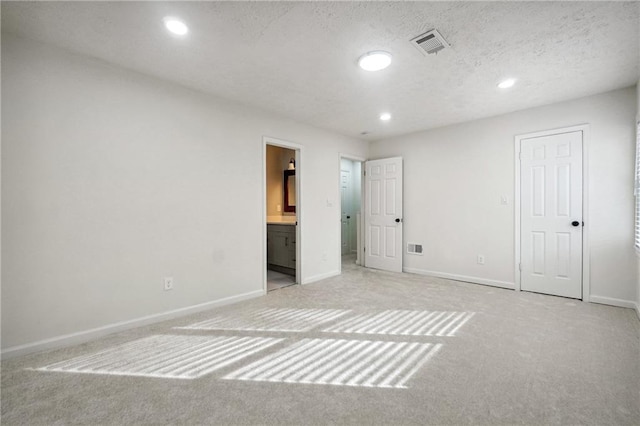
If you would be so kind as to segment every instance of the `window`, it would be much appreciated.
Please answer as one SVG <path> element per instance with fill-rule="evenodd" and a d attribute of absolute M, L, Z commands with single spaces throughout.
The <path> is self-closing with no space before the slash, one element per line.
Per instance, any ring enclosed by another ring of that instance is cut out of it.
<path fill-rule="evenodd" d="M 634 196 L 635 194 L 635 242 L 634 242 L 636 250 L 640 250 L 640 120 L 637 121 L 636 144 L 635 173 Z"/>

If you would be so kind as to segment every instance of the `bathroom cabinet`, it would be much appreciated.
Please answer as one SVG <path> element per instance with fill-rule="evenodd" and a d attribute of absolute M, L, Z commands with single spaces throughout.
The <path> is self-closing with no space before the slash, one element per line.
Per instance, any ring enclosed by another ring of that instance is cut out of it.
<path fill-rule="evenodd" d="M 267 261 L 269 269 L 273 269 L 282 272 L 295 274 L 296 262 L 296 226 L 293 224 L 267 224 Z M 283 270 L 280 268 L 287 268 L 287 270 Z"/>

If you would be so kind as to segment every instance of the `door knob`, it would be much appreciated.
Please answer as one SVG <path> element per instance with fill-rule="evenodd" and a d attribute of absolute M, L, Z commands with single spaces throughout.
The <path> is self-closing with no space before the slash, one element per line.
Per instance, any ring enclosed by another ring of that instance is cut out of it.
<path fill-rule="evenodd" d="M 346 216 L 347 219 L 350 219 L 350 216 Z"/>
<path fill-rule="evenodd" d="M 575 227 L 576 227 L 580 225 L 580 222 L 578 221 L 574 221 L 570 224 Z"/>
<path fill-rule="evenodd" d="M 401 219 L 400 221 L 400 218 L 396 218 L 395 221 L 396 223 L 400 223 Z"/>

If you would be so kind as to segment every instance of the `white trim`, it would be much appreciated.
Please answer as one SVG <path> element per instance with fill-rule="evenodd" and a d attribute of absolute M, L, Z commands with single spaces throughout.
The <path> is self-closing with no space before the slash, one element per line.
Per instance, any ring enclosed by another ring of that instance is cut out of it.
<path fill-rule="evenodd" d="M 482 278 L 442 272 L 425 270 L 414 268 L 403 268 L 403 272 L 435 277 L 440 278 L 477 284 L 515 290 L 515 284 L 511 282 L 502 281 Z"/>
<path fill-rule="evenodd" d="M 521 272 L 519 266 L 521 261 L 520 240 L 520 180 L 521 176 L 520 159 L 520 150 L 521 140 L 538 137 L 547 136 L 578 131 L 582 131 L 582 142 L 583 160 L 582 165 L 583 173 L 582 186 L 583 198 L 582 196 L 583 206 L 582 219 L 585 224 L 583 227 L 582 252 L 582 299 L 585 303 L 591 301 L 590 288 L 590 255 L 589 232 L 590 226 L 588 202 L 589 188 L 588 189 L 589 175 L 588 151 L 590 136 L 590 124 L 583 124 L 524 134 L 516 135 L 514 139 L 515 178 L 514 189 L 514 236 L 515 258 L 514 270 L 515 272 L 515 291 L 521 291 Z"/>
<path fill-rule="evenodd" d="M 300 167 L 303 165 L 303 145 L 298 144 L 280 139 L 267 136 L 263 136 L 263 160 L 262 158 L 263 169 L 262 173 L 263 179 L 262 191 L 263 245 L 262 243 L 263 251 L 262 261 L 263 269 L 263 288 L 266 293 L 267 287 L 267 211 L 266 186 L 267 184 L 266 177 L 266 155 L 267 145 L 277 146 L 289 149 L 295 150 L 296 172 L 296 218 L 297 222 L 296 231 L 296 283 L 301 284 L 303 280 L 303 270 L 302 249 L 304 242 L 302 238 L 303 216 L 302 188 L 303 184 L 304 167 Z"/>
<path fill-rule="evenodd" d="M 267 183 L 266 172 L 267 143 L 265 142 L 263 136 L 262 171 L 263 183 L 261 188 L 262 192 L 261 196 L 263 201 L 262 206 L 262 214 L 261 216 L 264 223 L 264 226 L 262 238 L 263 247 L 262 260 L 262 287 L 264 292 L 267 293 L 267 252 L 266 248 L 267 242 L 267 224 L 266 226 L 267 218 L 267 192 L 266 187 Z"/>
<path fill-rule="evenodd" d="M 245 300 L 260 297 L 266 293 L 262 290 L 258 290 L 242 294 L 186 307 L 125 321 L 115 323 L 82 331 L 46 339 L 26 344 L 10 347 L 1 352 L 2 359 L 6 359 L 41 351 L 60 348 L 78 344 L 97 339 L 106 335 L 121 331 L 143 326 L 184 316 L 204 311 L 220 306 L 232 304 Z"/>
<path fill-rule="evenodd" d="M 361 204 L 361 213 L 363 212 L 364 206 L 364 164 L 367 160 L 365 158 L 358 156 L 349 154 L 339 153 L 338 156 L 338 195 L 340 195 L 341 187 L 341 173 L 342 169 L 340 160 L 345 159 L 362 163 L 360 169 L 361 197 L 360 196 Z M 339 216 L 338 221 L 338 234 L 341 238 L 338 238 L 338 249 L 337 253 L 339 254 L 338 259 L 341 259 L 342 251 L 342 238 L 341 221 L 342 205 L 338 211 Z M 363 251 L 364 243 L 363 241 L 357 241 L 357 246 L 355 251 L 358 257 L 362 258 L 361 252 Z M 342 274 L 341 261 L 338 261 L 338 274 Z M 359 232 L 362 238 L 363 233 Z"/>
<path fill-rule="evenodd" d="M 637 304 L 633 301 L 626 300 L 607 297 L 594 295 L 591 295 L 590 302 L 600 304 L 613 306 L 633 309 L 637 312 L 638 308 Z"/>
<path fill-rule="evenodd" d="M 634 227 L 633 231 L 634 239 L 634 246 L 636 253 L 640 254 L 640 245 L 638 240 L 637 242 L 638 222 L 638 216 L 640 209 L 638 203 L 640 202 L 639 183 L 640 166 L 639 162 L 640 156 L 640 113 L 639 111 L 635 124 L 636 144 L 636 148 L 634 166 L 634 186 L 633 190 L 634 200 Z"/>
<path fill-rule="evenodd" d="M 310 284 L 322 280 L 340 275 L 340 271 L 333 271 L 326 273 L 320 274 L 306 278 L 302 283 L 304 285 Z"/>
<path fill-rule="evenodd" d="M 582 300 L 585 302 L 591 302 L 590 283 L 590 227 L 589 202 L 589 166 L 590 127 L 589 123 L 581 126 L 583 134 L 583 181 L 582 185 L 583 195 L 583 221 L 585 225 L 583 227 L 583 238 L 582 242 L 583 246 L 582 260 L 583 264 L 583 279 Z"/>
<path fill-rule="evenodd" d="M 520 148 L 522 139 L 517 136 L 514 139 L 514 180 L 514 250 L 515 254 L 514 259 L 515 283 L 515 291 L 521 291 L 521 272 L 520 268 L 521 256 L 520 244 L 521 214 L 520 208 L 521 202 L 520 186 L 521 176 L 520 158 L 521 152 Z"/>
<path fill-rule="evenodd" d="M 640 303 L 635 303 L 634 301 L 635 309 L 636 313 L 639 320 L 640 320 Z"/>

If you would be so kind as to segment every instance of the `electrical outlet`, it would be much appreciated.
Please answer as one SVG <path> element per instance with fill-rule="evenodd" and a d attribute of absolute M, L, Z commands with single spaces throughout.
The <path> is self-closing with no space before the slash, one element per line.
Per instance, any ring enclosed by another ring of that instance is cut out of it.
<path fill-rule="evenodd" d="M 477 263 L 481 265 L 484 265 L 485 263 L 485 258 L 484 256 L 479 254 L 477 257 Z"/>
<path fill-rule="evenodd" d="M 164 277 L 164 290 L 167 291 L 172 290 L 173 288 L 173 277 Z"/>

